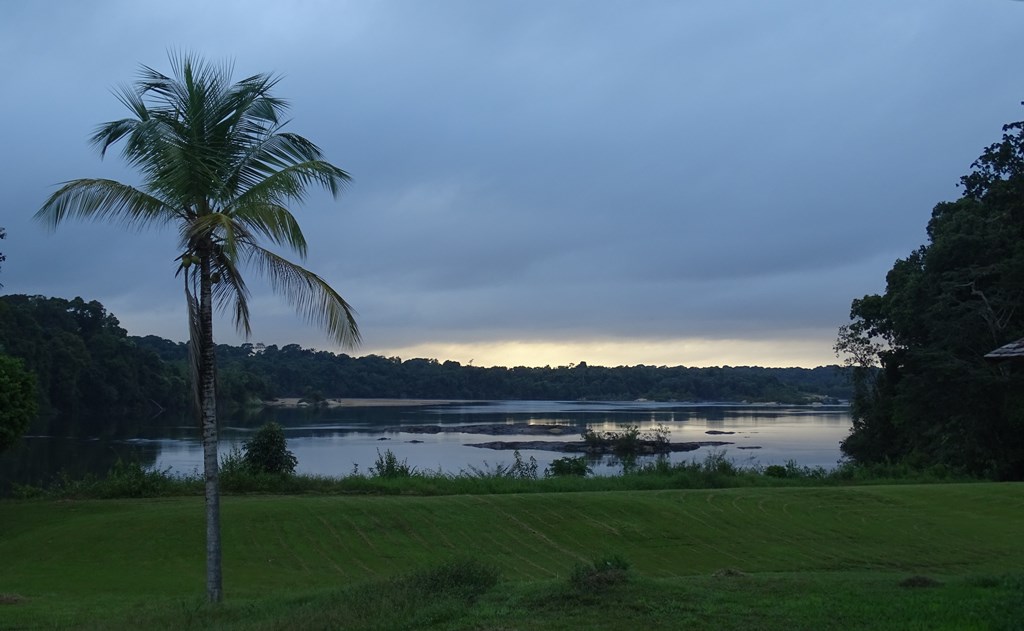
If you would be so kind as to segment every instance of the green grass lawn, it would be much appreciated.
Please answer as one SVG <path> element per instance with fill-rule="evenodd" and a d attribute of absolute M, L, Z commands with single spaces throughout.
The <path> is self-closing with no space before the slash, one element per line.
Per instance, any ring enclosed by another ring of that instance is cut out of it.
<path fill-rule="evenodd" d="M 225 604 L 217 609 L 203 605 L 203 511 L 201 498 L 67 501 L 0 501 L 0 628 L 151 628 L 400 628 L 532 629 L 537 628 L 1020 628 L 1024 615 L 1024 484 L 986 484 L 792 488 L 442 496 L 232 496 L 223 499 Z M 499 585 L 470 596 L 396 587 L 395 577 L 455 558 L 475 559 L 501 573 Z M 612 553 L 630 561 L 629 581 L 602 589 L 578 590 L 568 585 L 574 566 Z M 900 582 L 918 574 L 939 583 L 929 587 L 900 587 Z"/>

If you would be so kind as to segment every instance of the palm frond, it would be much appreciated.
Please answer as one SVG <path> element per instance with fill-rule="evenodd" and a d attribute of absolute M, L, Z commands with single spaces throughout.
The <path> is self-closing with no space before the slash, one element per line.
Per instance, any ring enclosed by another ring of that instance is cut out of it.
<path fill-rule="evenodd" d="M 140 120 L 146 119 L 124 119 L 108 122 L 98 126 L 92 137 L 90 139 L 90 143 L 99 147 L 100 151 L 101 157 L 105 157 L 108 148 L 126 136 L 130 135 L 140 123 Z M 144 115 L 148 117 L 148 112 Z"/>
<path fill-rule="evenodd" d="M 354 309 L 332 288 L 319 276 L 259 246 L 251 245 L 246 251 L 252 264 L 267 277 L 274 291 L 284 295 L 288 301 L 296 307 L 297 312 L 312 324 L 321 328 L 336 342 L 344 347 L 354 347 L 360 343 L 360 334 L 356 323 Z"/>
<path fill-rule="evenodd" d="M 54 230 L 63 220 L 73 217 L 123 221 L 130 227 L 142 227 L 149 224 L 164 224 L 180 217 L 180 213 L 166 205 L 163 201 L 134 187 L 111 180 L 101 179 L 81 179 L 64 183 L 56 192 L 49 197 L 34 217 Z"/>
<path fill-rule="evenodd" d="M 268 200 L 277 203 L 288 201 L 304 201 L 307 189 L 312 185 L 317 185 L 327 190 L 336 198 L 351 179 L 350 175 L 343 170 L 323 160 L 310 160 L 281 166 L 273 160 L 254 157 L 238 171 L 237 178 L 240 185 L 245 190 L 237 197 L 242 204 L 249 200 Z"/>
<path fill-rule="evenodd" d="M 223 311 L 231 309 L 233 322 L 237 330 L 247 339 L 251 336 L 250 316 L 248 301 L 250 294 L 234 258 L 226 255 L 223 251 L 218 249 L 215 253 L 212 260 L 212 268 L 219 276 L 219 281 L 213 285 L 213 296 L 215 307 Z"/>
<path fill-rule="evenodd" d="M 252 233 L 262 235 L 277 245 L 284 245 L 290 248 L 304 258 L 307 250 L 307 244 L 298 222 L 288 209 L 280 205 L 270 202 L 244 203 L 243 199 L 241 204 L 224 209 L 224 214 L 231 216 L 235 223 L 244 225 Z"/>

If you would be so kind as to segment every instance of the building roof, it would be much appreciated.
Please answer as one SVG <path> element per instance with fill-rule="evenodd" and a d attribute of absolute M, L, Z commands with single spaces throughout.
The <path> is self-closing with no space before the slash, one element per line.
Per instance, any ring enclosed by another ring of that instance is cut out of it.
<path fill-rule="evenodd" d="M 1024 358 L 1024 337 L 1015 341 L 998 348 L 983 356 L 987 359 L 997 360 L 1008 359 L 1017 359 Z"/>

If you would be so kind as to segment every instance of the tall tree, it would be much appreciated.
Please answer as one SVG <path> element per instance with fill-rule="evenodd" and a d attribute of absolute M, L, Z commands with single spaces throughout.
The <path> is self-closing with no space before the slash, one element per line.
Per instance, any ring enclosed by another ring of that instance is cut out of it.
<path fill-rule="evenodd" d="M 265 248 L 260 241 L 287 248 L 304 258 L 308 245 L 288 205 L 303 201 L 310 187 L 321 186 L 337 197 L 350 176 L 325 160 L 320 149 L 306 138 L 284 131 L 286 103 L 271 94 L 280 78 L 262 73 L 232 83 L 231 65 L 213 65 L 189 55 L 171 55 L 171 77 L 142 65 L 137 81 L 116 93 L 133 116 L 100 125 L 90 140 L 103 154 L 120 141 L 124 159 L 142 174 L 141 188 L 106 179 L 80 179 L 64 183 L 43 205 L 35 216 L 53 229 L 68 218 L 113 220 L 131 227 L 174 224 L 178 232 L 181 254 L 176 260 L 185 285 L 194 382 L 204 450 L 207 533 L 207 595 L 211 602 L 221 601 L 222 595 L 214 340 L 212 318 L 214 309 L 230 309 L 236 327 L 246 335 L 250 334 L 248 291 L 241 270 L 247 266 L 268 279 L 274 290 L 284 295 L 309 321 L 324 328 L 332 339 L 345 347 L 357 344 L 360 337 L 351 307 L 321 277 Z"/>
<path fill-rule="evenodd" d="M 842 445 L 844 452 L 858 461 L 903 461 L 915 464 L 940 464 L 1001 479 L 1024 479 L 1024 371 L 1020 365 L 994 364 L 983 357 L 992 350 L 1024 334 L 1024 121 L 1004 125 L 1002 140 L 988 147 L 972 166 L 972 172 L 960 179 L 965 193 L 958 201 L 937 204 L 927 228 L 928 242 L 892 266 L 884 295 L 871 295 L 853 301 L 850 324 L 841 328 L 836 348 L 862 367 L 877 363 L 882 369 L 854 373 L 860 377 L 853 405 L 854 429 Z"/>

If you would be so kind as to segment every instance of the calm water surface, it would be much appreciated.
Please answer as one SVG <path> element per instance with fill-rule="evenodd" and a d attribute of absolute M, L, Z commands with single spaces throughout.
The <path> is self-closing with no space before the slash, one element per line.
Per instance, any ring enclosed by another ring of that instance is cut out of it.
<path fill-rule="evenodd" d="M 782 464 L 791 459 L 804 466 L 833 467 L 841 457 L 839 443 L 850 431 L 851 419 L 847 407 L 623 402 L 603 403 L 589 402 L 505 401 L 463 403 L 414 407 L 338 408 L 324 410 L 275 409 L 244 417 L 222 418 L 221 454 L 240 446 L 265 420 L 276 420 L 285 427 L 288 445 L 298 459 L 298 472 L 334 476 L 366 471 L 386 448 L 418 469 L 454 473 L 472 468 L 485 469 L 513 462 L 513 453 L 470 446 L 492 440 L 579 440 L 579 433 L 589 426 L 596 431 L 617 431 L 635 423 L 643 432 L 664 424 L 672 442 L 729 441 L 732 445 L 671 454 L 672 461 L 702 460 L 711 450 L 721 451 L 738 465 Z M 157 418 L 93 431 L 80 427 L 65 431 L 51 429 L 48 435 L 31 435 L 0 457 L 0 481 L 23 483 L 41 483 L 63 471 L 72 476 L 106 472 L 118 458 L 138 460 L 145 465 L 180 473 L 201 471 L 202 461 L 198 432 L 188 420 Z M 459 429 L 469 424 L 545 424 L 566 426 L 564 436 L 517 436 L 463 433 Z M 535 457 L 541 469 L 564 453 L 541 450 L 522 450 L 523 458 Z M 596 474 L 617 474 L 622 467 L 607 458 L 591 463 Z M 441 425 L 448 431 L 432 435 L 403 431 L 415 425 Z M 709 435 L 707 431 L 735 432 L 731 434 Z"/>

